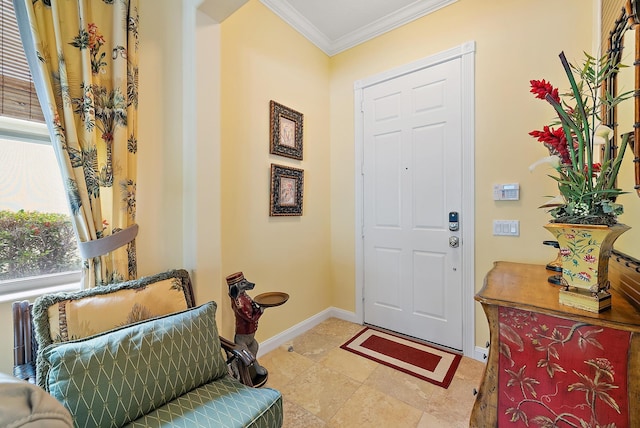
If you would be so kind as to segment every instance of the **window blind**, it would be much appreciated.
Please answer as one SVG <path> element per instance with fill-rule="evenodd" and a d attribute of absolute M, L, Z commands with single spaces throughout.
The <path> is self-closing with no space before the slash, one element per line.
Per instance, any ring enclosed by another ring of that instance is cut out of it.
<path fill-rule="evenodd" d="M 12 0 L 0 0 L 0 98 L 2 102 L 0 110 L 0 115 L 32 121 L 45 122 L 31 76 L 21 41 L 14 11 Z"/>

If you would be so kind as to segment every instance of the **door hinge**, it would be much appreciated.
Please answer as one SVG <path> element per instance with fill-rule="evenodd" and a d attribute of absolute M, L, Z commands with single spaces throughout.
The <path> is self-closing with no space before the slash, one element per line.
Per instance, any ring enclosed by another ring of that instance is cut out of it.
<path fill-rule="evenodd" d="M 365 110 L 364 105 L 365 104 L 364 101 L 365 100 L 361 101 L 361 111 L 363 114 Z"/>

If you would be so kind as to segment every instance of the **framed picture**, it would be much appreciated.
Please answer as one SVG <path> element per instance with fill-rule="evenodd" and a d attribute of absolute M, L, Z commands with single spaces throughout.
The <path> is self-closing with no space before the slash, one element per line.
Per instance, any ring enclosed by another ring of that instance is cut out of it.
<path fill-rule="evenodd" d="M 302 216 L 303 192 L 304 170 L 280 165 L 271 164 L 271 187 L 270 210 L 270 216 Z"/>
<path fill-rule="evenodd" d="M 270 153 L 279 155 L 299 160 L 303 160 L 303 114 L 289 108 L 272 100 L 270 102 Z"/>

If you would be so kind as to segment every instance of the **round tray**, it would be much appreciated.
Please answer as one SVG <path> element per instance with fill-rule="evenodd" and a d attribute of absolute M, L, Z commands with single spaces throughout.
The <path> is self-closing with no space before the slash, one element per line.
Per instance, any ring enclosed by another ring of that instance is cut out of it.
<path fill-rule="evenodd" d="M 289 298 L 289 294 L 282 292 L 268 292 L 257 295 L 253 298 L 254 302 L 263 307 L 272 307 L 279 306 L 285 303 Z"/>

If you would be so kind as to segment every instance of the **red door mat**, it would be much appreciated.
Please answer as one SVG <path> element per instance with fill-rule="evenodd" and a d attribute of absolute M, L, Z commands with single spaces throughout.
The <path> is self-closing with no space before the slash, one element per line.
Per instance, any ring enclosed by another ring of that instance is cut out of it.
<path fill-rule="evenodd" d="M 460 355 L 430 346 L 423 343 L 367 327 L 340 347 L 341 348 L 382 364 L 445 388 L 449 386 L 461 359 Z"/>

